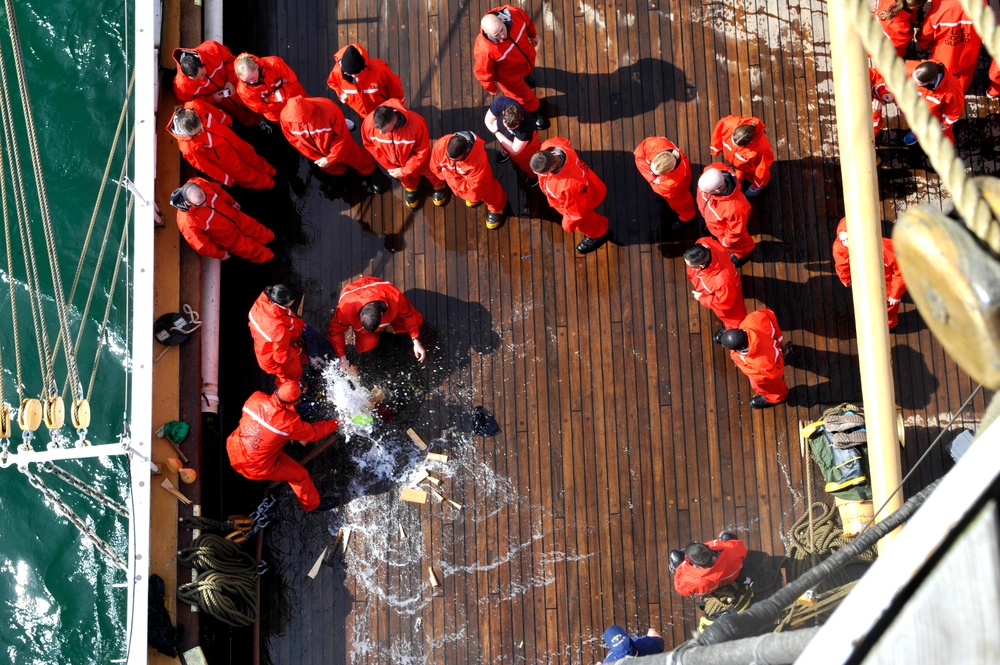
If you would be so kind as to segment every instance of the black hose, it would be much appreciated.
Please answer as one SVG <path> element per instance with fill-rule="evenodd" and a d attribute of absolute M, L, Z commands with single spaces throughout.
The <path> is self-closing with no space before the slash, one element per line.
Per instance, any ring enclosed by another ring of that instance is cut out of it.
<path fill-rule="evenodd" d="M 756 603 L 745 611 L 721 617 L 708 627 L 696 641 L 700 645 L 714 644 L 756 635 L 769 631 L 780 616 L 781 612 L 805 592 L 873 546 L 881 539 L 910 518 L 939 484 L 940 478 L 909 499 L 896 511 L 858 536 L 850 543 L 768 598 Z"/>

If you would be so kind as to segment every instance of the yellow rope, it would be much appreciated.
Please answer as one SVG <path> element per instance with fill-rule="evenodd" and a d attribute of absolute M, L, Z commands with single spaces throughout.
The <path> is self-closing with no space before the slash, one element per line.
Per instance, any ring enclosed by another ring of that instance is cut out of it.
<path fill-rule="evenodd" d="M 872 13 L 867 0 L 842 0 L 858 34 L 893 94 L 897 105 L 902 111 L 946 189 L 951 193 L 956 208 L 970 230 L 996 253 L 1000 254 L 1000 224 L 995 223 L 993 214 L 973 179 L 966 176 L 964 164 L 957 156 L 951 141 L 945 137 L 939 122 L 932 117 L 925 103 L 919 96 L 915 82 L 906 75 L 903 60 L 897 56 L 891 43 L 886 39 Z"/>

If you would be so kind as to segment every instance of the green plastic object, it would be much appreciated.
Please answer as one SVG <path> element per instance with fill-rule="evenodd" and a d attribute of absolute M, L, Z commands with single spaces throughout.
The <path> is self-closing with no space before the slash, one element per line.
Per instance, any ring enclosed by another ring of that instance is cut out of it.
<path fill-rule="evenodd" d="M 165 424 L 162 429 L 164 436 L 173 443 L 178 445 L 182 443 L 188 435 L 190 428 L 188 424 L 182 421 L 173 420 Z"/>
<path fill-rule="evenodd" d="M 369 425 L 373 422 L 374 418 L 369 414 L 359 413 L 352 416 L 351 419 L 353 423 L 358 425 L 365 426 Z"/>

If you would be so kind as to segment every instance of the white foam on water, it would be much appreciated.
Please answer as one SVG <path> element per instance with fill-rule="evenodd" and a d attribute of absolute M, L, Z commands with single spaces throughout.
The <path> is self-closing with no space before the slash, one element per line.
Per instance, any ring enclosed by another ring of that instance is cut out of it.
<path fill-rule="evenodd" d="M 338 429 L 349 443 L 353 438 L 360 436 L 370 437 L 373 429 L 371 415 L 374 398 L 371 391 L 365 388 L 356 377 L 350 377 L 340 369 L 336 362 L 328 362 L 323 370 L 322 375 L 324 383 L 324 395 L 328 401 L 332 402 L 338 413 L 339 425 Z"/>

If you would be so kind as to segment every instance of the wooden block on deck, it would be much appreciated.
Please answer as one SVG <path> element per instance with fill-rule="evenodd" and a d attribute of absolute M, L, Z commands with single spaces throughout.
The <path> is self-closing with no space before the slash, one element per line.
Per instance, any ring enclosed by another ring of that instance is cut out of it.
<path fill-rule="evenodd" d="M 428 567 L 429 580 L 432 587 L 439 587 L 440 583 L 437 578 L 434 572 L 432 567 Z"/>
<path fill-rule="evenodd" d="M 318 574 L 323 561 L 329 550 L 329 547 L 324 548 L 324 549 L 307 574 L 310 579 L 315 579 Z"/>
<path fill-rule="evenodd" d="M 411 428 L 406 429 L 407 434 L 413 442 L 416 445 L 422 450 L 427 450 L 427 446 L 417 433 Z"/>
<path fill-rule="evenodd" d="M 447 454 L 431 453 L 427 453 L 427 459 L 433 461 L 438 461 L 446 463 L 448 462 L 449 457 Z"/>
<path fill-rule="evenodd" d="M 423 504 L 427 502 L 428 495 L 424 491 L 411 488 L 404 488 L 401 489 L 400 498 L 401 500 L 414 503 Z"/>

